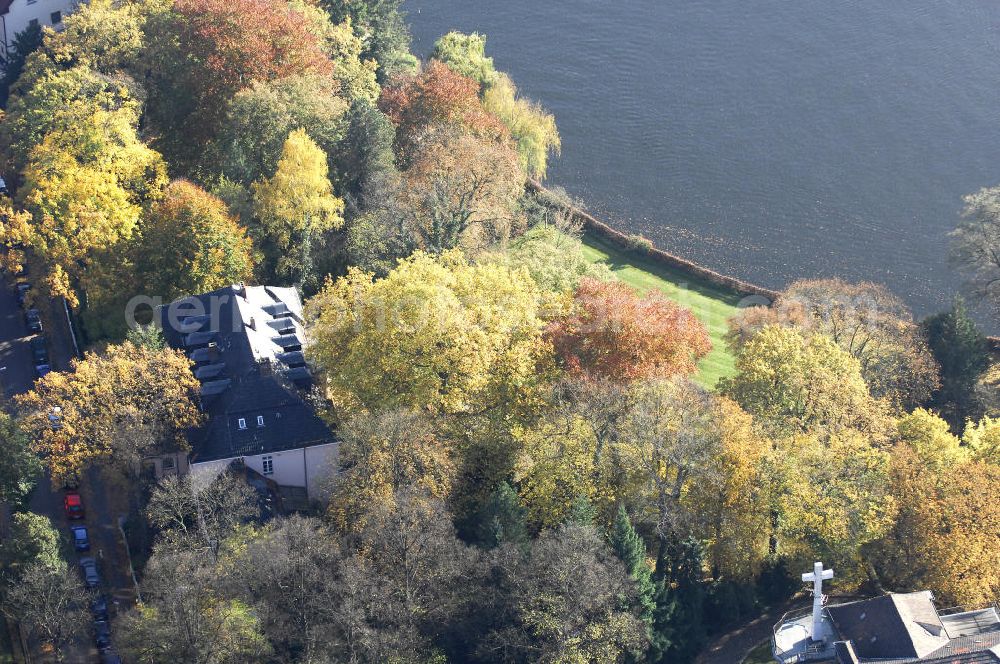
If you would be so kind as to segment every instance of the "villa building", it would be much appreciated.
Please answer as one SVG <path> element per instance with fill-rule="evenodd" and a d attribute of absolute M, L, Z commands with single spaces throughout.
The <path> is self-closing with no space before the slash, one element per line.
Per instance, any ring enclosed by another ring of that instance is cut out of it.
<path fill-rule="evenodd" d="M 158 317 L 167 344 L 184 351 L 194 364 L 193 371 L 201 383 L 199 398 L 207 419 L 204 426 L 190 434 L 191 453 L 151 459 L 157 476 L 173 473 L 221 473 L 236 460 L 281 487 L 302 489 L 312 499 L 321 498 L 336 467 L 337 439 L 308 402 L 308 391 L 312 385 L 312 375 L 303 355 L 304 336 L 301 301 L 295 288 L 236 285 L 180 300 L 158 309 Z"/>

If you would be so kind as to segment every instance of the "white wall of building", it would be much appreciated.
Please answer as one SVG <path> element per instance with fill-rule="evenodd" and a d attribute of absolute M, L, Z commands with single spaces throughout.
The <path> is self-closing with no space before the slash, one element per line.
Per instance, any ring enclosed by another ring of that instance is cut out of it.
<path fill-rule="evenodd" d="M 336 469 L 338 444 L 332 443 L 266 454 L 241 457 L 245 465 L 280 485 L 306 488 L 310 499 L 321 500 L 327 497 L 333 475 Z M 195 481 L 209 481 L 225 470 L 234 458 L 198 463 L 191 463 L 190 470 Z"/>
<path fill-rule="evenodd" d="M 53 22 L 54 14 L 58 11 L 60 19 L 72 12 L 79 5 L 79 0 L 14 0 L 10 6 L 7 13 L 1 17 L 5 50 L 9 48 L 17 34 L 25 30 L 34 19 L 42 26 L 61 28 L 61 20 Z"/>

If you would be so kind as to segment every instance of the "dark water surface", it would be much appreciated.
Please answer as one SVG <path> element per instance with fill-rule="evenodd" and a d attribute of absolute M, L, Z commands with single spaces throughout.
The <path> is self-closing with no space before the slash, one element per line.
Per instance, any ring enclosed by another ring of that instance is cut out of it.
<path fill-rule="evenodd" d="M 550 169 L 548 184 L 561 186 L 627 231 L 642 233 L 662 246 L 718 270 L 775 288 L 799 277 L 832 275 L 885 282 L 922 314 L 946 307 L 961 282 L 946 263 L 947 232 L 955 225 L 963 194 L 1000 182 L 1000 2 L 994 0 L 514 0 L 406 0 L 418 55 L 426 55 L 439 35 L 451 29 L 485 32 L 498 68 L 510 72 L 524 94 L 539 100 L 557 116 L 564 152 Z"/>

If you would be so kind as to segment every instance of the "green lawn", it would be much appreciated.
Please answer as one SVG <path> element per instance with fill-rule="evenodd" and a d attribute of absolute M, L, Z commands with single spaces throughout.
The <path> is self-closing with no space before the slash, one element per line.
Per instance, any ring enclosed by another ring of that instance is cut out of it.
<path fill-rule="evenodd" d="M 692 280 L 690 276 L 651 262 L 608 245 L 595 238 L 584 236 L 584 250 L 587 257 L 594 262 L 603 261 L 609 265 L 618 278 L 644 293 L 651 289 L 658 289 L 672 300 L 690 309 L 708 328 L 714 349 L 700 363 L 696 381 L 707 387 L 714 387 L 719 378 L 734 374 L 734 358 L 728 351 L 723 337 L 727 330 L 726 321 L 736 313 L 741 296 L 731 291 L 724 290 L 712 285 Z"/>

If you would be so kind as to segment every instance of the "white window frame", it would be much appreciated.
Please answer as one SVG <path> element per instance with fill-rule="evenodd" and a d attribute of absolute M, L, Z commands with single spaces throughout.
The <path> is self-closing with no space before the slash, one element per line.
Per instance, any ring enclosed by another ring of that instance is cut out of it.
<path fill-rule="evenodd" d="M 259 427 L 263 427 L 265 426 L 264 421 L 264 416 L 262 415 L 258 415 L 257 418 L 257 426 Z"/>
<path fill-rule="evenodd" d="M 247 429 L 247 423 L 245 418 L 238 418 L 238 429 L 243 430 Z"/>
<path fill-rule="evenodd" d="M 261 457 L 262 463 L 262 475 L 272 475 L 274 472 L 273 455 L 266 455 Z"/>

